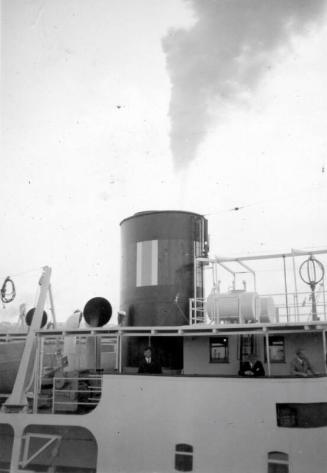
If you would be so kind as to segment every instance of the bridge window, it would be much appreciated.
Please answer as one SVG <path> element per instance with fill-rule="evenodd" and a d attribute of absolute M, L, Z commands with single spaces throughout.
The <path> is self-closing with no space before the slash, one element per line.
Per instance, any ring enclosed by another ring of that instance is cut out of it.
<path fill-rule="evenodd" d="M 288 404 L 276 404 L 277 416 L 277 424 L 279 427 L 300 428 L 310 428 L 327 426 L 327 403 L 290 403 Z"/>
<path fill-rule="evenodd" d="M 283 452 L 274 451 L 268 453 L 268 473 L 288 473 L 289 471 L 289 461 L 288 454 L 287 454 Z"/>
<path fill-rule="evenodd" d="M 228 346 L 228 338 L 226 337 L 211 337 L 210 340 L 210 362 L 213 363 L 228 363 L 229 359 Z"/>
<path fill-rule="evenodd" d="M 283 336 L 269 336 L 269 354 L 270 362 L 273 363 L 284 363 L 285 361 L 285 340 Z M 264 350 L 265 362 L 267 362 L 266 341 L 266 339 L 264 339 Z"/>
<path fill-rule="evenodd" d="M 193 448 L 191 445 L 185 444 L 177 444 L 176 446 L 175 459 L 175 470 L 177 471 L 181 471 L 188 472 L 193 470 Z"/>

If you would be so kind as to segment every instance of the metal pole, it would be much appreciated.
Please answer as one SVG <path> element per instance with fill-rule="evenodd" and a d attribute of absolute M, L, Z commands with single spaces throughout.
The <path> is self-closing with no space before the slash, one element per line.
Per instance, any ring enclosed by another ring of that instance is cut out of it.
<path fill-rule="evenodd" d="M 323 348 L 323 352 L 324 370 L 325 374 L 327 374 L 327 365 L 326 354 L 327 356 L 326 347 L 326 330 L 323 330 L 322 333 Z"/>
<path fill-rule="evenodd" d="M 316 284 L 315 283 L 311 283 L 310 285 L 311 291 L 312 310 L 312 320 L 315 321 L 319 320 L 319 318 L 317 314 L 317 305 L 316 301 L 315 288 Z"/>
<path fill-rule="evenodd" d="M 197 268 L 196 249 L 196 243 L 195 240 L 193 244 L 194 246 L 193 250 L 194 252 L 194 282 L 193 280 L 194 286 L 194 301 L 195 319 L 195 323 L 197 323 Z"/>
<path fill-rule="evenodd" d="M 323 298 L 323 306 L 324 316 L 324 320 L 326 320 L 326 300 L 325 287 L 324 278 L 322 282 Z"/>
<path fill-rule="evenodd" d="M 240 361 L 240 371 L 242 370 L 243 356 L 243 335 L 239 335 L 240 345 L 240 357 L 239 355 Z"/>
<path fill-rule="evenodd" d="M 239 264 L 243 267 L 250 273 L 251 273 L 253 277 L 254 291 L 256 292 L 257 289 L 256 284 L 256 274 L 254 270 L 246 264 L 241 261 L 238 261 Z"/>
<path fill-rule="evenodd" d="M 224 257 L 206 258 L 200 258 L 201 261 L 208 262 L 216 261 L 218 263 L 241 261 L 261 260 L 266 259 L 273 259 L 280 258 L 284 256 L 287 258 L 289 257 L 300 256 L 310 255 L 325 254 L 327 253 L 327 248 L 322 250 L 305 251 L 301 251 L 293 249 L 291 253 L 280 253 L 276 254 L 258 255 L 245 256 L 233 257 L 228 257 L 222 258 Z"/>
<path fill-rule="evenodd" d="M 15 425 L 14 430 L 14 440 L 12 450 L 10 468 L 10 473 L 16 473 L 19 471 L 20 467 L 20 463 L 21 445 L 23 434 L 23 424 L 19 426 Z"/>
<path fill-rule="evenodd" d="M 235 289 L 236 277 L 236 273 L 229 268 L 224 264 L 220 262 L 217 263 L 222 267 L 228 272 L 233 275 L 233 289 Z"/>
<path fill-rule="evenodd" d="M 268 375 L 270 378 L 271 374 L 270 355 L 269 346 L 269 334 L 267 331 L 265 335 L 266 343 L 266 351 L 267 365 Z"/>
<path fill-rule="evenodd" d="M 118 358 L 119 362 L 119 366 L 118 367 L 119 373 L 122 373 L 122 336 L 120 333 L 118 336 L 119 355 Z"/>
<path fill-rule="evenodd" d="M 295 304 L 296 320 L 299 321 L 299 317 L 298 296 L 297 282 L 296 273 L 295 256 L 295 252 L 292 248 L 292 258 L 293 268 L 294 284 L 295 292 L 294 296 Z"/>
<path fill-rule="evenodd" d="M 120 348 L 119 339 L 119 335 L 117 335 L 116 340 L 116 350 L 115 355 L 116 353 L 115 362 L 115 369 L 118 373 L 119 371 L 119 367 L 120 363 L 119 359 L 120 355 Z"/>
<path fill-rule="evenodd" d="M 56 413 L 55 412 L 55 400 L 56 384 L 56 379 L 55 376 L 53 380 L 52 395 L 52 414 Z"/>
<path fill-rule="evenodd" d="M 286 262 L 285 255 L 283 255 L 283 260 L 284 278 L 285 295 L 285 299 L 286 309 L 287 322 L 289 322 L 289 313 L 288 296 L 287 279 L 286 266 Z"/>

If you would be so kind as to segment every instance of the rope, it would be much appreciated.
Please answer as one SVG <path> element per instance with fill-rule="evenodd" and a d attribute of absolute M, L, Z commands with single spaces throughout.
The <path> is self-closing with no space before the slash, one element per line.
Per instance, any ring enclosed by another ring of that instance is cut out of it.
<path fill-rule="evenodd" d="M 8 276 L 5 280 L 1 288 L 1 301 L 4 303 L 9 303 L 13 301 L 16 295 L 15 285 L 12 279 Z M 8 289 L 8 286 L 10 286 L 10 289 Z"/>

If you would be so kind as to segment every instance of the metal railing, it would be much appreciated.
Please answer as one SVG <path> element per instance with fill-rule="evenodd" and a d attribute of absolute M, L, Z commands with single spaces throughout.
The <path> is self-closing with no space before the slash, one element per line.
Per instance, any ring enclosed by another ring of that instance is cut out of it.
<path fill-rule="evenodd" d="M 190 299 L 189 300 L 189 320 L 191 325 L 197 324 L 200 323 L 205 323 L 207 320 L 205 305 L 206 300 L 203 298 L 198 298 L 196 299 L 192 298 Z"/>
<path fill-rule="evenodd" d="M 33 403 L 33 413 L 58 413 L 62 412 L 83 413 L 88 412 L 96 407 L 100 400 L 102 392 L 102 375 L 90 375 L 85 377 L 75 376 L 69 376 L 54 377 L 52 383 L 52 387 L 48 389 L 41 387 L 40 391 L 34 393 L 29 393 L 31 396 L 31 403 Z"/>
<path fill-rule="evenodd" d="M 51 411 L 53 413 L 60 411 L 75 411 L 81 408 L 86 411 L 92 410 L 100 401 L 102 390 L 102 376 L 93 375 L 95 376 L 81 377 L 55 377 L 53 381 Z"/>
<path fill-rule="evenodd" d="M 272 298 L 275 306 L 275 313 L 269 322 L 274 323 L 287 323 L 298 322 L 303 323 L 315 320 L 327 321 L 326 291 L 321 291 L 316 294 L 316 319 L 313 318 L 312 301 L 312 293 L 308 291 L 306 292 L 291 292 L 287 293 L 259 294 L 261 298 Z M 210 317 L 208 314 L 206 300 L 205 298 L 189 299 L 189 320 L 191 325 L 202 323 L 221 323 L 222 321 L 219 312 L 219 307 L 218 303 L 212 311 L 211 309 Z M 223 319 L 224 323 L 230 321 L 230 323 L 241 323 L 240 310 L 239 313 L 231 313 L 229 316 L 225 314 Z M 223 298 L 227 294 L 217 294 L 217 296 Z M 258 316 L 256 321 L 260 321 L 260 316 Z"/>

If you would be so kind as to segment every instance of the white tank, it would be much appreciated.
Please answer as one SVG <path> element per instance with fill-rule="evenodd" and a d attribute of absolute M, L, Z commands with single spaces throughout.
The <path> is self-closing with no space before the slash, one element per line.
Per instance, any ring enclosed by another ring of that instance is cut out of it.
<path fill-rule="evenodd" d="M 261 297 L 261 307 L 260 318 L 260 322 L 264 323 L 269 322 L 275 321 L 276 315 L 276 308 L 272 297 Z"/>
<path fill-rule="evenodd" d="M 217 322 L 217 323 L 222 320 L 231 322 L 234 321 L 241 323 L 253 322 L 259 319 L 261 310 L 260 297 L 256 292 L 247 292 L 234 290 L 228 293 L 220 294 L 213 290 L 207 300 L 207 312 L 210 320 Z"/>
<path fill-rule="evenodd" d="M 218 288 L 213 288 L 207 299 L 205 303 L 205 310 L 210 320 L 214 322 L 219 322 L 219 309 L 218 298 L 220 295 L 217 289 Z"/>

